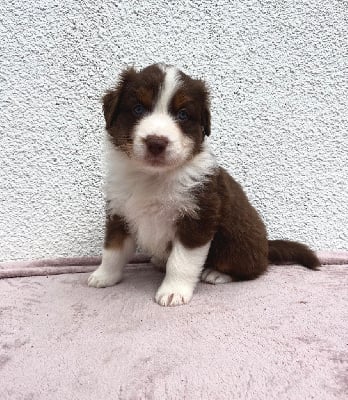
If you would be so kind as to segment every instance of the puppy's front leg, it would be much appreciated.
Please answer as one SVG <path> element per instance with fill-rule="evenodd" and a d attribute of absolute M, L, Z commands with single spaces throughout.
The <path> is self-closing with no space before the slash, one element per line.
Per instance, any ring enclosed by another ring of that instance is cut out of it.
<path fill-rule="evenodd" d="M 163 306 L 175 306 L 188 303 L 191 299 L 196 285 L 200 278 L 200 275 L 210 247 L 210 241 L 202 246 L 193 248 L 186 248 L 177 238 L 173 244 L 172 250 L 167 262 L 166 269 L 166 274 L 164 279 L 155 296 L 156 302 Z"/>
<path fill-rule="evenodd" d="M 135 252 L 135 242 L 128 232 L 127 228 L 121 217 L 115 215 L 108 217 L 106 224 L 105 239 L 101 266 L 89 276 L 88 285 L 99 288 L 104 287 L 111 286 L 119 282 L 122 278 L 123 268 Z"/>

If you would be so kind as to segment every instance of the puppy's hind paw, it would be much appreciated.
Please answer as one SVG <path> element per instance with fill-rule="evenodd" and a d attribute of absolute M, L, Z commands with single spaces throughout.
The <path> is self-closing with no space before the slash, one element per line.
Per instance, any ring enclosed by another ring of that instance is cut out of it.
<path fill-rule="evenodd" d="M 233 280 L 231 276 L 220 272 L 216 270 L 210 269 L 208 268 L 203 271 L 201 275 L 201 281 L 206 283 L 213 284 L 220 284 L 232 282 Z"/>

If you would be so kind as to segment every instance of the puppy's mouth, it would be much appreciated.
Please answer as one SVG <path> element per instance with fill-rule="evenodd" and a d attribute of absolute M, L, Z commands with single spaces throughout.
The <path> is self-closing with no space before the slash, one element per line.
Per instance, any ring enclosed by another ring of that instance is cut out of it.
<path fill-rule="evenodd" d="M 180 159 L 173 157 L 173 155 L 169 153 L 169 154 L 164 153 L 159 155 L 154 155 L 150 153 L 145 151 L 143 154 L 139 154 L 133 153 L 133 160 L 137 163 L 139 168 L 153 172 L 163 172 L 175 169 L 181 164 Z"/>
<path fill-rule="evenodd" d="M 163 167 L 168 166 L 169 163 L 168 162 L 166 159 L 165 155 L 159 155 L 155 156 L 151 154 L 146 154 L 144 158 L 144 162 L 149 165 L 155 167 Z"/>

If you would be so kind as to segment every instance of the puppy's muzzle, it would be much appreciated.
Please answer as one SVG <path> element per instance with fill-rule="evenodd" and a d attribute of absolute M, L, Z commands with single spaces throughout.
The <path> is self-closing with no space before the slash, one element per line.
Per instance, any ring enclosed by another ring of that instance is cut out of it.
<path fill-rule="evenodd" d="M 148 135 L 144 140 L 148 153 L 149 153 L 153 156 L 158 156 L 163 155 L 167 147 L 169 142 L 167 138 L 162 136 L 152 135 Z"/>

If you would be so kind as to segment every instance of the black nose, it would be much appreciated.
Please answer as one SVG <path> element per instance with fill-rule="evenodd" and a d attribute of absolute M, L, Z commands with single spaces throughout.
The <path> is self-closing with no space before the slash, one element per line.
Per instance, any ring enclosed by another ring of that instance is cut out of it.
<path fill-rule="evenodd" d="M 164 152 L 168 144 L 168 139 L 162 136 L 150 135 L 145 138 L 145 142 L 148 150 L 152 155 L 157 156 Z"/>

